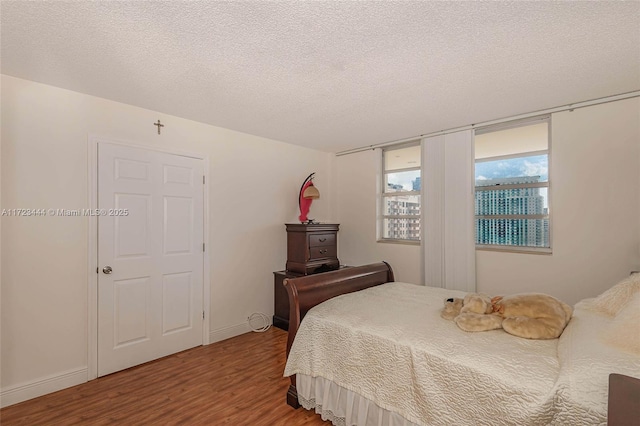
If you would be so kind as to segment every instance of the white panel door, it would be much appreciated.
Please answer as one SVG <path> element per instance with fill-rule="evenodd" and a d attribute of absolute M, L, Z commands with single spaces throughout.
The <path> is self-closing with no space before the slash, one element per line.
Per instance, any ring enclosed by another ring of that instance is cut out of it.
<path fill-rule="evenodd" d="M 199 159 L 101 142 L 98 146 L 98 324 L 98 375 L 101 376 L 202 344 L 203 316 L 203 162 Z"/>

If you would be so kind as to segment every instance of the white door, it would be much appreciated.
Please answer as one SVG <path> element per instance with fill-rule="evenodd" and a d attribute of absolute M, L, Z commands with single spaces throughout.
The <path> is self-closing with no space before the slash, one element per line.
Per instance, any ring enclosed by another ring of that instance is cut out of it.
<path fill-rule="evenodd" d="M 203 314 L 203 161 L 199 159 L 106 143 L 98 143 L 98 150 L 98 337 L 98 377 L 202 344 Z"/>

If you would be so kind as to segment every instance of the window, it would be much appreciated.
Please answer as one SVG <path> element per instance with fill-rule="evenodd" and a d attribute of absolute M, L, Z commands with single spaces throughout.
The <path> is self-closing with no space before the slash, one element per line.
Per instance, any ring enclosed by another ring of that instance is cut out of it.
<path fill-rule="evenodd" d="M 384 148 L 382 152 L 382 173 L 381 212 L 379 224 L 379 241 L 400 242 L 420 242 L 420 218 L 421 162 L 421 149 L 419 140 L 410 143 L 392 147 Z"/>
<path fill-rule="evenodd" d="M 476 131 L 475 142 L 475 202 L 476 248 L 504 248 L 512 250 L 550 252 L 549 179 L 549 117 L 545 116 L 521 122 Z"/>

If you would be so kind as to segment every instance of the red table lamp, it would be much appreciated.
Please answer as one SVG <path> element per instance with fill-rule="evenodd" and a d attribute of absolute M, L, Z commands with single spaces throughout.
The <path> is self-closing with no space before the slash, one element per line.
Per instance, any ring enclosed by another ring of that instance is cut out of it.
<path fill-rule="evenodd" d="M 300 214 L 299 219 L 301 223 L 313 223 L 313 220 L 307 218 L 310 208 L 313 199 L 317 199 L 320 198 L 320 194 L 316 187 L 313 184 L 313 177 L 315 174 L 315 172 L 309 175 L 304 181 L 301 187 L 299 194 L 299 204 Z"/>

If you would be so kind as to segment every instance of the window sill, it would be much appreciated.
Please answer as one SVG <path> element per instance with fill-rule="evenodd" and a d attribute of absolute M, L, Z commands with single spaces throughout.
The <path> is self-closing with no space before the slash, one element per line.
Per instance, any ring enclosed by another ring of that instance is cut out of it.
<path fill-rule="evenodd" d="M 394 244 L 413 245 L 418 246 L 420 245 L 420 241 L 413 240 L 409 240 L 389 239 L 378 239 L 377 242 L 379 243 L 390 244 Z"/>
<path fill-rule="evenodd" d="M 507 246 L 496 246 L 476 245 L 476 251 L 487 251 L 498 252 L 513 253 L 524 254 L 547 255 L 552 255 L 552 249 L 550 248 L 521 247 Z"/>

